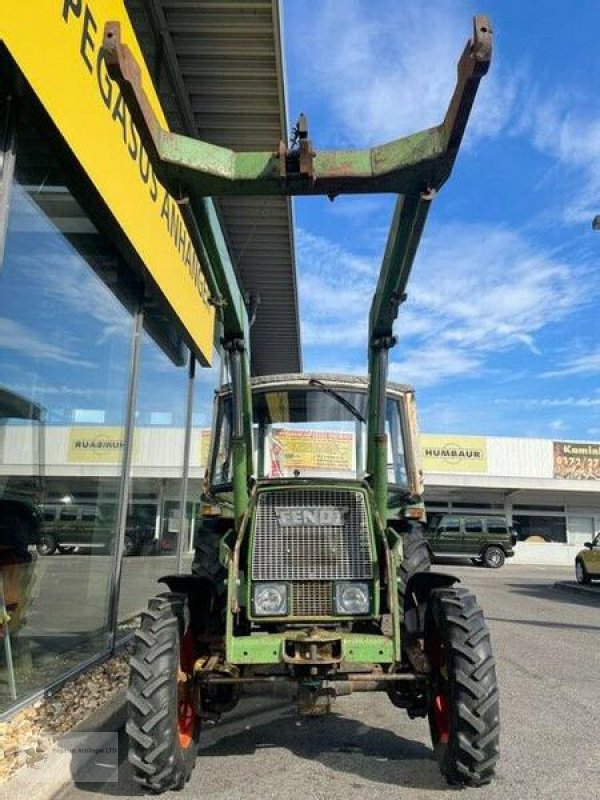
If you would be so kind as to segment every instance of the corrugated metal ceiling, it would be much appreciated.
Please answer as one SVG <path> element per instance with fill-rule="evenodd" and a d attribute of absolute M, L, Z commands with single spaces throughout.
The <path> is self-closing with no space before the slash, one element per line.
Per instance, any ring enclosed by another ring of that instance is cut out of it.
<path fill-rule="evenodd" d="M 278 0 L 255 2 L 246 0 L 125 0 L 151 72 L 154 77 L 172 130 L 198 136 L 207 141 L 239 150 L 276 150 L 280 139 L 287 137 L 284 77 Z M 261 299 L 252 332 L 252 370 L 256 375 L 302 371 L 291 201 L 287 198 L 229 198 L 218 200 L 220 214 L 233 261 L 244 291 Z"/>

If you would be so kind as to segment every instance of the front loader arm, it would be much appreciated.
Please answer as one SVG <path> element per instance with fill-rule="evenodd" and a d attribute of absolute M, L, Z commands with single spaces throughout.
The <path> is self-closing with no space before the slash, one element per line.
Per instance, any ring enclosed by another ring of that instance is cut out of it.
<path fill-rule="evenodd" d="M 103 55 L 109 74 L 118 84 L 161 182 L 201 196 L 248 195 L 328 195 L 332 197 L 344 193 L 377 193 L 416 194 L 442 185 L 450 174 L 481 77 L 487 72 L 491 57 L 491 27 L 487 17 L 477 16 L 474 20 L 474 36 L 467 44 L 459 61 L 457 84 L 443 122 L 437 126 L 370 149 L 314 151 L 302 116 L 298 127 L 297 148 L 288 149 L 282 141 L 277 151 L 238 152 L 190 137 L 170 132 L 162 128 L 152 109 L 141 84 L 140 71 L 129 48 L 120 40 L 120 25 L 114 21 L 106 24 L 103 43 Z"/>
<path fill-rule="evenodd" d="M 159 180 L 175 197 L 182 197 L 190 236 L 204 258 L 214 302 L 223 309 L 224 345 L 230 352 L 239 402 L 235 414 L 238 449 L 235 461 L 239 468 L 235 477 L 236 519 L 240 519 L 247 503 L 247 477 L 252 468 L 252 424 L 248 378 L 248 321 L 241 294 L 224 242 L 219 240 L 219 226 L 209 219 L 214 212 L 211 197 L 230 195 L 327 195 L 332 199 L 340 193 L 394 193 L 399 195 L 369 319 L 369 368 L 370 376 L 367 467 L 373 484 L 380 519 L 384 525 L 387 508 L 387 439 L 385 435 L 385 400 L 389 348 L 396 343 L 391 330 L 404 294 L 432 199 L 451 174 L 481 78 L 488 72 L 492 50 L 492 31 L 488 17 L 475 16 L 472 39 L 467 44 L 458 63 L 455 89 L 442 124 L 370 149 L 314 152 L 305 117 L 300 117 L 291 149 L 281 141 L 277 151 L 241 153 L 163 129 L 154 113 L 142 87 L 139 67 L 127 45 L 121 42 L 119 23 L 110 22 L 105 25 L 102 53 L 109 75 L 118 84 Z"/>

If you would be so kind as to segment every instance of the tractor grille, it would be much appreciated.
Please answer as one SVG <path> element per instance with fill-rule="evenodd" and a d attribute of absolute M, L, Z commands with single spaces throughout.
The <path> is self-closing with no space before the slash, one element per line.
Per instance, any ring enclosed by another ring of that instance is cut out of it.
<path fill-rule="evenodd" d="M 360 492 L 349 490 L 288 489 L 260 493 L 257 502 L 254 545 L 252 560 L 252 580 L 309 581 L 314 582 L 347 579 L 371 579 L 373 574 L 372 559 L 364 495 Z"/>
<path fill-rule="evenodd" d="M 291 612 L 292 616 L 301 617 L 311 617 L 334 616 L 332 593 L 332 583 L 329 581 L 307 581 L 305 582 L 294 582 L 291 587 Z"/>

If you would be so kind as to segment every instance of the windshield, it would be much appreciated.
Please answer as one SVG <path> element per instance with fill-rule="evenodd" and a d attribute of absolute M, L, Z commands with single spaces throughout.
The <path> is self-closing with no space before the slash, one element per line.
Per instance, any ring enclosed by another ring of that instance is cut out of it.
<path fill-rule="evenodd" d="M 260 391 L 253 394 L 253 406 L 255 461 L 259 478 L 318 477 L 341 478 L 363 478 L 366 468 L 366 437 L 367 391 L 350 391 L 329 387 L 329 393 L 317 384 L 304 388 Z M 386 432 L 388 439 L 388 479 L 390 483 L 406 486 L 407 478 L 403 432 L 405 428 L 402 409 L 399 400 L 390 396 L 387 401 Z M 232 482 L 231 435 L 231 398 L 227 396 L 220 401 L 215 445 L 213 453 L 213 486 Z"/>

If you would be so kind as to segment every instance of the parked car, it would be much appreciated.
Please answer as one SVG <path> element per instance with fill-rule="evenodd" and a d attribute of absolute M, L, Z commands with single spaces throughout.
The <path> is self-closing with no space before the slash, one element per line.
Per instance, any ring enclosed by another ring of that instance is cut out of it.
<path fill-rule="evenodd" d="M 42 509 L 43 523 L 36 545 L 37 551 L 42 555 L 51 555 L 55 552 L 66 553 L 74 552 L 77 548 L 99 549 L 105 552 L 112 550 L 115 528 L 115 520 L 112 508 L 104 511 L 102 506 L 65 504 L 45 504 Z M 146 548 L 153 544 L 154 526 L 131 523 L 126 526 L 124 545 L 124 555 L 138 555 Z"/>
<path fill-rule="evenodd" d="M 577 582 L 581 584 L 586 584 L 590 583 L 592 579 L 600 579 L 600 532 L 598 532 L 593 540 L 584 544 L 584 549 L 578 552 L 575 558 L 575 571 Z"/>
<path fill-rule="evenodd" d="M 473 517 L 469 516 L 443 515 L 436 520 L 426 533 L 426 537 L 432 558 L 440 556 L 469 557 L 473 563 L 492 568 L 499 568 L 505 563 L 505 559 L 514 556 L 514 546 L 517 541 L 517 533 L 504 517 L 490 516 Z"/>

